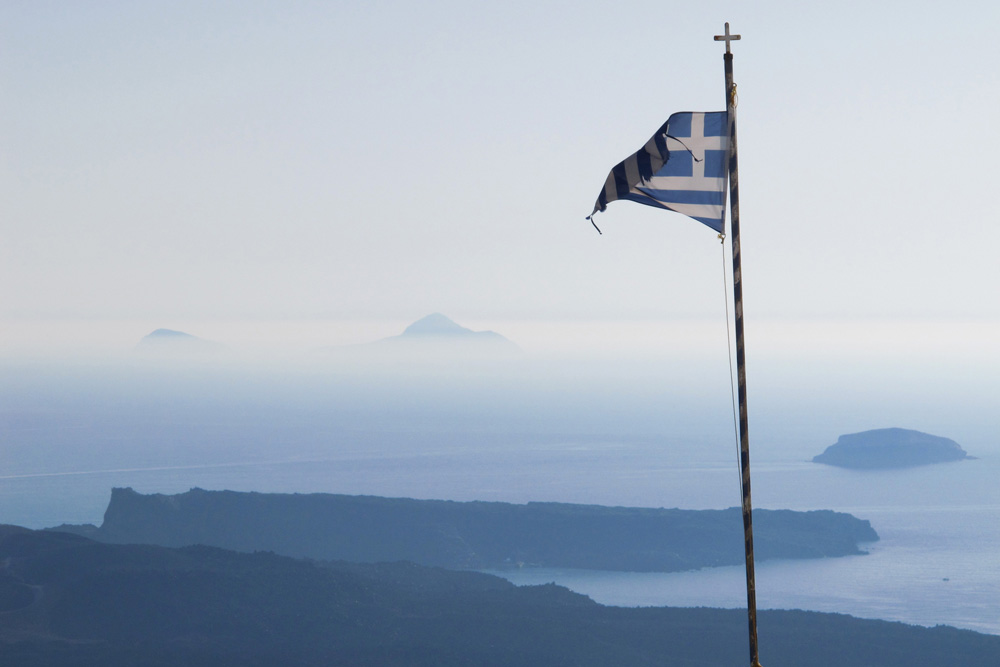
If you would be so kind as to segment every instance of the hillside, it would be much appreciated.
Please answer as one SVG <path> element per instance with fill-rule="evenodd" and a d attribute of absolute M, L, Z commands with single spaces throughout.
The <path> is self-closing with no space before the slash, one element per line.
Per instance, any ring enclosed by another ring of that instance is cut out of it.
<path fill-rule="evenodd" d="M 109 545 L 68 534 L 0 526 L 0 647 L 6 664 L 30 667 L 46 665 L 155 666 L 411 666 L 554 667 L 683 665 L 695 667 L 746 663 L 746 614 L 740 610 L 604 607 L 558 586 L 517 587 L 490 575 L 420 567 L 408 563 L 378 564 L 317 563 L 264 553 L 244 554 L 208 547 L 167 548 L 147 545 Z M 785 611 L 759 614 L 762 661 L 771 665 L 911 667 L 996 664 L 1000 653 L 1000 638 L 944 627 L 930 629 L 838 615 Z"/>

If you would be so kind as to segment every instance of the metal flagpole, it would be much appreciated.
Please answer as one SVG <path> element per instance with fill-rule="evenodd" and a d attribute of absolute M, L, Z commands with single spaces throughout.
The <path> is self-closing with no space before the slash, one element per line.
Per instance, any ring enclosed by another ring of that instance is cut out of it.
<path fill-rule="evenodd" d="M 728 118 L 729 154 L 730 211 L 733 272 L 733 290 L 737 355 L 738 392 L 739 410 L 742 501 L 742 513 L 744 528 L 750 659 L 752 667 L 760 667 L 758 649 L 753 547 L 750 471 L 743 314 L 739 216 L 737 135 L 736 130 L 736 87 L 733 81 L 733 57 L 730 47 L 731 41 L 740 40 L 740 35 L 731 35 L 727 21 L 724 35 L 714 36 L 715 41 L 726 41 L 725 64 L 725 90 Z"/>

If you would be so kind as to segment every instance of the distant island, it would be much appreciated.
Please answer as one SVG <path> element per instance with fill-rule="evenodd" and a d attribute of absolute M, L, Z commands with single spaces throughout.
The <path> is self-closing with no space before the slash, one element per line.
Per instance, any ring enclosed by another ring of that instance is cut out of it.
<path fill-rule="evenodd" d="M 195 667 L 292 665 L 300 667 L 469 667 L 550 667 L 563 664 L 581 667 L 680 665 L 703 667 L 746 664 L 746 611 L 741 609 L 609 608 L 554 584 L 518 587 L 496 576 L 423 567 L 405 562 L 369 564 L 299 560 L 264 552 L 244 553 L 204 546 L 177 548 L 99 543 L 77 535 L 0 525 L 0 653 L 6 666 L 47 667 L 54 665 Z M 890 667 L 995 664 L 1000 651 L 1000 637 L 942 626 L 930 628 L 816 612 L 760 611 L 761 651 L 768 664 L 841 667 L 845 664 Z"/>
<path fill-rule="evenodd" d="M 408 325 L 401 334 L 365 343 L 325 348 L 324 353 L 335 355 L 348 355 L 354 360 L 377 361 L 381 359 L 396 361 L 430 361 L 507 359 L 521 353 L 521 349 L 514 343 L 502 335 L 493 331 L 476 331 L 462 326 L 440 313 L 432 313 Z"/>
<path fill-rule="evenodd" d="M 561 567 L 602 570 L 667 572 L 739 564 L 744 561 L 742 520 L 739 510 L 690 510 L 614 507 L 552 503 L 461 502 L 328 494 L 274 494 L 195 490 L 176 495 L 140 494 L 129 488 L 115 488 L 101 526 L 65 526 L 58 528 L 105 542 L 156 544 L 173 547 L 201 544 L 248 552 L 265 550 L 294 557 L 365 562 L 408 560 L 423 565 L 462 569 L 500 569 L 514 567 Z M 880 539 L 868 521 L 831 511 L 758 510 L 755 514 L 757 559 L 834 557 L 863 553 L 858 545 Z"/>
<path fill-rule="evenodd" d="M 508 344 L 513 345 L 510 341 L 503 336 L 493 331 L 475 331 L 461 326 L 446 316 L 440 313 L 433 313 L 414 322 L 405 328 L 402 334 L 381 340 L 380 342 L 404 340 L 452 339 L 480 341 L 490 343 Z"/>
<path fill-rule="evenodd" d="M 142 338 L 135 347 L 136 352 L 147 357 L 165 359 L 188 358 L 204 358 L 213 357 L 229 350 L 227 346 L 221 343 L 204 339 L 181 331 L 162 328 L 153 331 Z"/>
<path fill-rule="evenodd" d="M 828 447 L 822 454 L 813 457 L 813 462 L 853 469 L 890 469 L 911 467 L 955 461 L 971 458 L 954 440 L 917 431 L 899 428 L 884 428 L 839 436 L 838 442 Z"/>

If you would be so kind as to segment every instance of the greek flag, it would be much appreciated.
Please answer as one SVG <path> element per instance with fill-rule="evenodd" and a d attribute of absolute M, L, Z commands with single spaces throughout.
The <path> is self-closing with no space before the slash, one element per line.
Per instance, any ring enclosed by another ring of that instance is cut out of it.
<path fill-rule="evenodd" d="M 643 147 L 613 168 L 597 201 L 593 213 L 605 210 L 608 202 L 623 199 L 678 212 L 701 222 L 718 232 L 723 232 L 726 195 L 728 144 L 727 112 L 680 112 L 671 115 L 667 121 Z"/>

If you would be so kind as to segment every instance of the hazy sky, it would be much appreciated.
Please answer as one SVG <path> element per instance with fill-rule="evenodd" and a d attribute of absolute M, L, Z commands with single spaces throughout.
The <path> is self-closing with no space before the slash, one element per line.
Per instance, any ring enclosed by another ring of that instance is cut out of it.
<path fill-rule="evenodd" d="M 619 201 L 598 217 L 602 237 L 585 220 L 611 166 L 637 149 L 673 111 L 723 109 L 723 46 L 713 41 L 726 20 L 743 39 L 734 45 L 738 90 L 744 269 L 748 319 L 850 321 L 878 318 L 959 322 L 999 320 L 1000 228 L 992 199 L 1000 149 L 999 4 L 984 2 L 503 2 L 7 2 L 0 3 L 0 323 L 9 338 L 48 321 L 53 335 L 102 321 L 176 322 L 410 320 L 437 310 L 464 322 L 715 319 L 722 311 L 722 259 L 713 231 L 681 216 Z"/>

